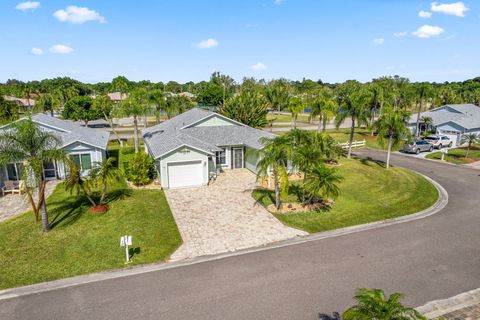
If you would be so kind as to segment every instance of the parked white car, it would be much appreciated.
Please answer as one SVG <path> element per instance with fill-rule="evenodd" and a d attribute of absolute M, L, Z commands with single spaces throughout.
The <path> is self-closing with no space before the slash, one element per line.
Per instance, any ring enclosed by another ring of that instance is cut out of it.
<path fill-rule="evenodd" d="M 425 140 L 432 144 L 436 149 L 440 149 L 444 147 L 451 147 L 453 144 L 449 137 L 441 135 L 431 135 L 424 138 L 424 140 Z"/>

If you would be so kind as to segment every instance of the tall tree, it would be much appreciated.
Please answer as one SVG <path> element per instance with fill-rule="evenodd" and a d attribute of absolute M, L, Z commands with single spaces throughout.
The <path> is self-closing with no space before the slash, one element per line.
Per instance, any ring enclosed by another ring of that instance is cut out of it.
<path fill-rule="evenodd" d="M 227 100 L 225 105 L 220 108 L 220 113 L 230 118 L 252 127 L 259 128 L 264 127 L 267 122 L 267 102 L 263 95 L 257 89 L 251 88 L 243 88 L 239 94 Z"/>
<path fill-rule="evenodd" d="M 398 109 L 394 109 L 391 107 L 387 107 L 384 111 L 376 123 L 376 126 L 380 140 L 387 139 L 387 153 L 386 168 L 389 169 L 391 152 L 392 146 L 396 145 L 407 139 L 410 133 L 408 128 L 406 124 L 409 118 L 409 114 L 402 110 Z"/>
<path fill-rule="evenodd" d="M 296 130 L 296 125 L 298 117 L 298 115 L 304 111 L 305 105 L 305 101 L 303 97 L 301 96 L 290 96 L 288 100 L 287 109 L 291 114 L 292 118 L 292 128 Z"/>
<path fill-rule="evenodd" d="M 346 157 L 351 158 L 351 151 L 356 125 L 366 124 L 370 116 L 367 107 L 369 99 L 369 93 L 359 82 L 350 80 L 339 87 L 338 98 L 340 106 L 335 120 L 337 128 L 349 117 L 351 121 L 348 152 Z"/>
<path fill-rule="evenodd" d="M 77 96 L 66 103 L 63 109 L 62 114 L 63 119 L 71 119 L 77 121 L 83 121 L 86 127 L 88 127 L 88 123 L 93 120 L 96 120 L 102 118 L 101 110 L 94 108 L 94 101 L 92 98 L 85 96 Z"/>
<path fill-rule="evenodd" d="M 95 112 L 101 113 L 106 121 L 107 121 L 115 136 L 120 145 L 122 145 L 122 142 L 116 130 L 112 120 L 111 115 L 113 108 L 113 103 L 110 98 L 106 95 L 101 95 L 96 97 L 93 101 L 93 103 L 92 107 Z"/>
<path fill-rule="evenodd" d="M 37 223 L 39 214 L 41 212 L 43 231 L 48 232 L 50 227 L 48 220 L 45 193 L 44 162 L 61 161 L 65 159 L 65 155 L 62 149 L 60 149 L 61 143 L 60 139 L 51 132 L 40 129 L 37 124 L 30 119 L 26 119 L 11 124 L 0 131 L 0 166 L 10 163 L 22 163 L 23 169 L 22 178 L 25 183 L 25 189 Z M 35 201 L 33 194 L 36 190 L 39 193 Z"/>
<path fill-rule="evenodd" d="M 311 108 L 311 115 L 313 118 L 317 117 L 319 118 L 318 131 L 322 131 L 325 132 L 327 124 L 335 115 L 337 107 L 336 102 L 333 98 L 331 92 L 327 91 L 322 91 L 313 101 Z"/>
<path fill-rule="evenodd" d="M 417 112 L 417 117 L 416 124 L 415 135 L 417 138 L 420 134 L 419 126 L 420 124 L 420 119 L 422 110 L 424 110 L 424 105 L 426 105 L 431 98 L 432 96 L 433 90 L 431 84 L 424 82 L 419 84 L 416 87 L 416 102 L 418 107 Z"/>

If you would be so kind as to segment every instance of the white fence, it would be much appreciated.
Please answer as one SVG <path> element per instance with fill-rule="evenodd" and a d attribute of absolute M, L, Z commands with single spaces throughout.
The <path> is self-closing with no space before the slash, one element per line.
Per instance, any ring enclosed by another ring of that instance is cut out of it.
<path fill-rule="evenodd" d="M 352 148 L 365 147 L 366 145 L 366 140 L 363 140 L 359 141 L 356 140 L 352 141 Z M 349 142 L 344 142 L 346 143 L 339 143 L 339 146 L 344 149 L 348 149 L 349 145 Z"/>

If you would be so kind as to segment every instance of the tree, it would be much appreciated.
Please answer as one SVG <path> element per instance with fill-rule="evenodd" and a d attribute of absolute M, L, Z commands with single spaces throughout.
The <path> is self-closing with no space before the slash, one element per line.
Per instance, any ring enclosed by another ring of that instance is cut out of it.
<path fill-rule="evenodd" d="M 252 127 L 257 128 L 264 127 L 267 123 L 267 102 L 258 90 L 243 88 L 239 95 L 230 98 L 226 101 L 225 105 L 220 108 L 220 113 L 232 119 Z"/>
<path fill-rule="evenodd" d="M 212 106 L 219 107 L 223 105 L 224 91 L 223 87 L 217 84 L 210 82 L 206 82 L 201 86 L 197 96 L 197 101 L 199 105 L 208 106 Z"/>
<path fill-rule="evenodd" d="M 151 102 L 155 107 L 155 111 L 156 121 L 157 124 L 160 123 L 160 116 L 162 112 L 162 111 L 166 113 L 168 118 L 168 114 L 166 111 L 167 103 L 167 99 L 165 94 L 162 90 L 158 89 L 155 89 L 150 92 L 149 93 L 149 98 Z"/>
<path fill-rule="evenodd" d="M 55 135 L 48 131 L 40 129 L 37 124 L 30 119 L 20 121 L 16 122 L 3 129 L 0 138 L 0 166 L 10 163 L 22 163 L 23 167 L 22 180 L 25 181 L 25 189 L 37 223 L 40 210 L 41 212 L 42 224 L 44 233 L 49 231 L 49 225 L 46 205 L 45 192 L 45 187 L 46 183 L 43 174 L 44 162 L 61 161 L 65 159 L 65 155 L 62 149 L 60 149 L 61 143 L 60 139 Z M 38 196 L 36 201 L 34 200 L 33 193 L 38 190 Z"/>
<path fill-rule="evenodd" d="M 424 129 L 425 131 L 423 132 L 427 132 L 432 124 L 433 124 L 433 119 L 430 117 L 426 116 L 422 116 L 421 119 L 421 123 L 425 124 L 424 125 Z"/>
<path fill-rule="evenodd" d="M 112 78 L 111 88 L 113 91 L 117 91 L 120 92 L 122 98 L 127 95 L 128 92 L 130 91 L 131 83 L 126 77 L 122 76 L 118 76 L 113 79 Z"/>
<path fill-rule="evenodd" d="M 335 168 L 330 168 L 326 167 L 323 163 L 317 163 L 309 170 L 309 174 L 304 187 L 306 191 L 309 196 L 309 202 L 312 202 L 315 198 L 320 199 L 324 199 L 329 197 L 336 198 L 340 195 L 340 189 L 338 185 L 344 178 L 338 174 Z"/>
<path fill-rule="evenodd" d="M 134 137 L 135 153 L 139 153 L 139 147 L 138 124 L 138 117 L 145 115 L 148 109 L 149 105 L 149 101 L 148 92 L 142 88 L 133 90 L 129 96 L 119 104 L 115 107 L 114 113 L 121 116 L 133 117 L 134 131 Z"/>
<path fill-rule="evenodd" d="M 292 117 L 292 128 L 296 130 L 296 124 L 298 116 L 303 111 L 305 107 L 305 102 L 302 97 L 298 96 L 299 97 L 289 97 L 287 105 L 287 110 L 291 113 Z"/>
<path fill-rule="evenodd" d="M 97 205 L 92 196 L 91 191 L 91 185 L 93 182 L 93 180 L 82 176 L 81 172 L 77 166 L 73 161 L 69 159 L 68 161 L 69 171 L 65 180 L 64 183 L 65 190 L 70 192 L 71 194 L 75 191 L 78 196 L 82 191 L 93 207 L 97 206 Z"/>
<path fill-rule="evenodd" d="M 369 94 L 362 86 L 359 82 L 350 80 L 340 86 L 338 101 L 339 100 L 340 107 L 335 120 L 337 128 L 350 116 L 351 124 L 349 142 L 349 146 L 347 156 L 349 159 L 351 156 L 351 152 L 354 134 L 356 125 L 366 124 L 369 118 L 369 113 L 366 107 L 369 99 Z"/>
<path fill-rule="evenodd" d="M 327 123 L 334 117 L 336 110 L 336 101 L 332 98 L 330 92 L 324 91 L 316 98 L 315 98 L 311 106 L 311 116 L 314 118 L 319 117 L 318 131 L 325 131 Z"/>
<path fill-rule="evenodd" d="M 275 207 L 280 210 L 281 202 L 281 196 L 288 193 L 288 178 L 287 167 L 289 155 L 288 153 L 289 139 L 280 136 L 273 139 L 261 138 L 260 141 L 265 147 L 259 151 L 259 161 L 257 165 L 258 172 L 257 174 L 257 178 L 264 177 L 273 177 L 275 194 Z"/>
<path fill-rule="evenodd" d="M 407 112 L 398 109 L 396 110 L 388 106 L 377 121 L 376 126 L 381 142 L 384 138 L 388 140 L 387 153 L 386 168 L 389 169 L 390 161 L 391 150 L 392 146 L 396 145 L 406 139 L 410 133 L 408 127 L 406 126 L 409 116 Z"/>
<path fill-rule="evenodd" d="M 0 98 L 0 124 L 11 122 L 17 120 L 19 116 L 19 106 L 14 102 L 5 100 L 1 95 Z"/>
<path fill-rule="evenodd" d="M 415 134 L 416 137 L 418 137 L 420 133 L 419 126 L 420 122 L 420 118 L 423 107 L 431 97 L 432 93 L 432 86 L 428 83 L 423 82 L 425 83 L 421 83 L 416 86 L 416 101 L 418 106 L 417 115 Z"/>
<path fill-rule="evenodd" d="M 269 107 L 273 110 L 279 111 L 286 107 L 288 102 L 289 94 L 286 80 L 278 80 L 276 81 L 271 81 L 268 85 L 265 90 L 265 97 L 268 103 Z"/>
<path fill-rule="evenodd" d="M 53 94 L 49 93 L 47 93 L 40 97 L 40 98 L 36 103 L 34 109 L 35 111 L 46 112 L 50 112 L 51 116 L 53 116 L 55 112 L 60 110 L 61 106 L 60 101 L 59 101 L 57 96 Z"/>
<path fill-rule="evenodd" d="M 63 109 L 62 114 L 63 119 L 71 119 L 77 121 L 84 121 L 85 126 L 88 127 L 88 121 L 96 120 L 102 117 L 102 111 L 94 107 L 94 102 L 92 98 L 85 96 L 77 96 L 66 103 Z"/>
<path fill-rule="evenodd" d="M 394 293 L 387 298 L 383 290 L 377 289 L 369 289 L 361 288 L 358 289 L 354 298 L 357 300 L 357 304 L 344 312 L 342 316 L 343 320 L 370 320 L 374 319 L 391 320 L 426 320 L 426 318 L 417 311 L 415 309 L 403 306 L 401 302 L 402 295 L 398 293 Z"/>
<path fill-rule="evenodd" d="M 122 145 L 122 142 L 115 128 L 112 120 L 110 115 L 111 115 L 113 107 L 113 104 L 110 98 L 106 95 L 101 95 L 96 97 L 93 101 L 93 105 L 92 106 L 93 110 L 97 112 L 102 114 L 104 118 L 109 124 L 109 125 L 117 139 L 120 145 Z"/>
<path fill-rule="evenodd" d="M 473 144 L 480 143 L 480 135 L 478 135 L 473 133 L 469 133 L 467 134 L 463 134 L 461 140 L 461 144 L 468 144 L 467 147 L 467 151 L 465 157 L 466 158 L 468 158 L 468 155 Z"/>
<path fill-rule="evenodd" d="M 102 204 L 107 193 L 107 188 L 109 183 L 112 183 L 121 180 L 121 174 L 118 168 L 115 164 L 116 164 L 116 160 L 113 156 L 102 162 L 96 162 L 94 168 L 91 170 L 90 175 L 93 180 L 97 182 L 100 187 L 101 191 L 101 195 L 99 203 Z"/>

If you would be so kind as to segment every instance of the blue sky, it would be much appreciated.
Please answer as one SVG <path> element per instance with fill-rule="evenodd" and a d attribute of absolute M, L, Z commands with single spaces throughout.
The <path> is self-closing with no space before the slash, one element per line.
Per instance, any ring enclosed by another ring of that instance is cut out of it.
<path fill-rule="evenodd" d="M 109 81 L 117 75 L 124 75 L 133 80 L 147 79 L 155 82 L 173 80 L 180 82 L 207 80 L 214 69 L 228 74 L 238 80 L 245 76 L 268 79 L 282 77 L 294 80 L 308 78 L 330 82 L 337 82 L 352 79 L 368 81 L 375 77 L 398 74 L 416 81 L 455 81 L 480 76 L 480 61 L 478 54 L 480 47 L 480 4 L 479 0 L 453 1 L 377 0 L 184 0 L 157 1 L 109 0 L 96 1 L 80 0 L 33 1 L 29 2 L 2 0 L 0 6 L 0 82 L 13 77 L 22 80 L 35 80 L 60 76 L 68 76 L 87 82 Z"/>

